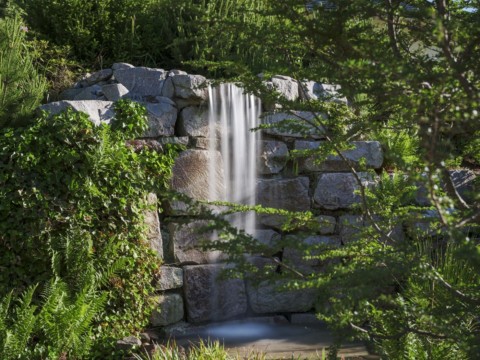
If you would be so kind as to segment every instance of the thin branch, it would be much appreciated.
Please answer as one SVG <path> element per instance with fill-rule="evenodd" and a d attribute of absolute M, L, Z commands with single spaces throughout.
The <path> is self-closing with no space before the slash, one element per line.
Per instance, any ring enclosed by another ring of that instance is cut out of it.
<path fill-rule="evenodd" d="M 459 70 L 459 64 L 457 60 L 453 54 L 451 47 L 451 38 L 448 30 L 446 24 L 449 19 L 449 15 L 447 9 L 448 7 L 445 0 L 436 0 L 437 8 L 438 12 L 440 16 L 442 27 L 441 31 L 442 35 L 441 47 L 444 55 L 453 71 L 454 75 L 460 83 L 469 97 L 472 98 L 476 96 L 477 90 L 475 86 L 465 77 L 464 73 Z"/>
<path fill-rule="evenodd" d="M 369 208 L 366 198 L 366 188 L 360 176 L 351 161 L 347 159 L 332 139 L 326 132 L 327 128 L 316 113 L 311 112 L 315 117 L 315 119 L 319 122 L 321 127 L 309 120 L 297 114 L 293 114 L 289 109 L 290 114 L 291 114 L 301 119 L 314 128 L 320 133 L 323 133 L 327 141 L 332 144 L 334 150 L 337 154 L 348 166 L 350 171 L 353 175 L 360 189 L 362 206 L 364 212 L 374 228 L 386 241 L 395 241 L 391 236 L 383 231 L 377 223 L 372 214 Z"/>
<path fill-rule="evenodd" d="M 473 298 L 454 288 L 451 284 L 447 282 L 435 268 L 432 264 L 428 263 L 427 264 L 431 269 L 435 275 L 435 279 L 437 280 L 445 287 L 453 293 L 458 297 L 467 302 L 471 304 L 480 304 L 480 300 L 478 299 Z"/>
<path fill-rule="evenodd" d="M 388 6 L 387 13 L 387 23 L 388 35 L 390 40 L 390 44 L 392 48 L 394 54 L 397 59 L 401 60 L 402 58 L 398 45 L 398 41 L 396 31 L 396 27 L 394 17 L 394 11 L 393 7 L 392 0 L 387 0 L 387 8 Z"/>
<path fill-rule="evenodd" d="M 282 262 L 276 257 L 271 257 L 272 260 L 278 265 L 285 268 L 290 271 L 297 275 L 303 279 L 307 278 L 306 277 L 305 275 L 299 272 L 295 269 L 289 266 Z"/>

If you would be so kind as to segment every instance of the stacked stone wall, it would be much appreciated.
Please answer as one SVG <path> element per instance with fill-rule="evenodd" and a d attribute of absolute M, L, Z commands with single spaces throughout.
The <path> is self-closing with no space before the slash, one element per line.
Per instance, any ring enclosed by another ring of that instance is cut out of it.
<path fill-rule="evenodd" d="M 265 206 L 295 211 L 313 211 L 319 224 L 316 234 L 296 240 L 299 247 L 291 248 L 282 245 L 284 238 L 296 235 L 282 233 L 281 229 L 284 219 L 277 215 L 263 215 L 258 218 L 257 239 L 272 250 L 267 256 L 251 256 L 252 263 L 259 267 L 275 264 L 275 259 L 305 274 L 321 271 L 321 263 L 316 260 L 304 260 L 300 248 L 318 244 L 343 245 L 357 239 L 359 228 L 365 225 L 365 220 L 353 209 L 359 202 L 358 185 L 345 162 L 338 156 L 330 156 L 320 164 L 310 157 L 300 158 L 294 165 L 289 155 L 292 150 L 317 149 L 325 144 L 322 132 L 312 128 L 308 133 L 270 129 L 264 130 L 259 145 L 257 163 L 259 175 L 256 197 L 257 203 Z M 208 172 L 209 150 L 208 99 L 207 78 L 177 70 L 168 71 L 116 63 L 111 68 L 87 75 L 72 88 L 62 94 L 63 100 L 41 106 L 45 110 L 56 113 L 68 107 L 88 113 L 94 123 L 109 122 L 114 115 L 113 102 L 122 98 L 129 98 L 145 105 L 148 113 L 149 128 L 137 143 L 161 151 L 164 144 L 171 143 L 183 144 L 188 147 L 177 159 L 173 171 L 172 188 L 196 199 L 208 200 L 209 178 Z M 166 327 L 180 322 L 203 323 L 247 316 L 263 316 L 267 314 L 304 313 L 314 309 L 315 294 L 312 290 L 276 291 L 283 284 L 261 281 L 256 283 L 239 279 L 218 280 L 218 275 L 225 267 L 223 254 L 213 251 L 207 252 L 200 249 L 199 244 L 206 234 L 200 235 L 198 229 L 205 223 L 193 220 L 185 226 L 183 217 L 175 218 L 175 214 L 181 214 L 185 204 L 173 203 L 166 210 L 171 217 L 170 223 L 164 223 L 155 210 L 146 214 L 149 241 L 165 264 L 155 282 L 158 293 L 155 298 L 158 308 L 151 317 L 152 325 Z M 289 100 L 321 100 L 347 103 L 346 99 L 339 97 L 336 86 L 307 81 L 300 83 L 286 76 L 276 76 L 264 80 L 268 86 L 277 90 Z M 361 162 L 371 169 L 380 170 L 383 163 L 382 145 L 376 141 L 354 141 L 351 148 L 342 154 L 358 169 Z M 262 121 L 268 125 L 293 117 L 275 104 L 264 104 L 266 112 Z M 459 190 L 467 189 L 474 176 L 470 171 L 461 170 L 451 173 L 459 185 Z M 366 186 L 374 186 L 376 179 L 370 173 L 360 172 L 359 176 Z M 215 199 L 223 199 L 222 172 L 218 171 L 219 186 L 215 191 Z M 294 117 L 311 119 L 315 114 L 300 111 L 292 113 Z M 417 201 L 421 204 L 429 202 L 420 190 Z M 394 234 L 400 239 L 405 236 L 403 227 Z M 217 151 L 215 163 L 222 164 L 221 154 Z M 156 199 L 152 193 L 148 201 L 155 203 Z"/>

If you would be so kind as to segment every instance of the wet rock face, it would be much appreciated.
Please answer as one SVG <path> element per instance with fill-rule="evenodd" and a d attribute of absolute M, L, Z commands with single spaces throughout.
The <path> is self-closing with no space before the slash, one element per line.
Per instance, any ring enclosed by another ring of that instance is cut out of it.
<path fill-rule="evenodd" d="M 286 179 L 262 179 L 257 182 L 257 203 L 267 207 L 270 207 L 295 211 L 305 211 L 310 209 L 309 184 L 309 179 L 306 177 L 296 177 L 298 178 Z"/>
<path fill-rule="evenodd" d="M 213 152 L 197 149 L 189 149 L 179 154 L 175 161 L 175 164 L 172 170 L 173 176 L 171 181 L 172 189 L 176 190 L 194 199 L 203 200 L 220 200 L 225 198 L 225 190 L 223 168 L 223 161 L 221 153 L 217 151 Z M 216 183 L 212 185 L 209 173 L 209 163 L 211 155 L 215 157 L 213 160 L 216 165 L 215 172 Z"/>
<path fill-rule="evenodd" d="M 223 265 L 200 265 L 198 266 L 185 266 L 184 269 L 185 298 L 187 307 L 187 317 L 188 321 L 195 323 L 210 321 L 223 320 L 244 314 L 247 310 L 247 300 L 245 286 L 243 280 L 239 279 L 233 279 L 221 280 L 217 278 L 224 267 Z"/>

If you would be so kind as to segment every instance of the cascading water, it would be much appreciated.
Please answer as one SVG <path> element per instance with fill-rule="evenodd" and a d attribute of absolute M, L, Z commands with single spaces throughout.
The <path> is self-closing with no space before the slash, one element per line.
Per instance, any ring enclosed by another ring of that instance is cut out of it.
<path fill-rule="evenodd" d="M 209 86 L 209 118 L 210 140 L 209 151 L 214 152 L 220 150 L 223 160 L 223 167 L 226 195 L 225 201 L 248 205 L 255 205 L 255 198 L 257 174 L 256 169 L 257 147 L 259 134 L 249 130 L 258 126 L 261 112 L 261 105 L 260 100 L 252 95 L 245 95 L 242 89 L 232 84 L 223 84 L 215 88 Z M 229 219 L 237 228 L 242 229 L 253 235 L 255 227 L 255 212 L 234 215 Z M 216 156 L 210 156 L 209 170 L 210 178 L 210 193 L 212 197 L 217 188 L 216 169 L 219 164 L 215 162 Z"/>

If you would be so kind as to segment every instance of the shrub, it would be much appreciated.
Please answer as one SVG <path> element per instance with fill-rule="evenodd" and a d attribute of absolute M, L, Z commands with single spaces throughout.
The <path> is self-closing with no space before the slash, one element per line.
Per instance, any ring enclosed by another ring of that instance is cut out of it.
<path fill-rule="evenodd" d="M 41 115 L 33 124 L 21 129 L 2 129 L 0 135 L 0 262 L 0 297 L 10 293 L 18 294 L 38 283 L 41 289 L 49 280 L 58 278 L 66 283 L 70 296 L 79 296 L 85 288 L 96 281 L 99 289 L 106 291 L 106 307 L 95 319 L 94 335 L 97 351 L 107 351 L 112 345 L 114 339 L 134 333 L 147 323 L 151 306 L 149 299 L 153 289 L 151 282 L 159 263 L 157 256 L 150 249 L 145 237 L 144 214 L 148 207 L 146 199 L 149 192 L 165 193 L 175 152 L 169 149 L 162 154 L 146 150 L 137 151 L 125 144 L 128 136 L 147 126 L 144 110 L 140 105 L 123 101 L 116 104 L 116 124 L 125 122 L 136 126 L 126 126 L 128 133 L 124 133 L 120 125 L 116 131 L 106 125 L 94 126 L 86 114 L 69 111 L 53 116 Z M 71 261 L 75 253 L 83 253 L 91 257 L 94 277 L 81 262 Z"/>
<path fill-rule="evenodd" d="M 28 50 L 27 42 L 25 36 L 26 27 L 22 24 L 21 19 L 17 16 L 13 18 L 7 17 L 0 20 L 0 128 L 6 126 L 10 126 L 24 122 L 28 119 L 34 109 L 38 106 L 46 91 L 46 82 L 43 76 L 39 75 L 34 67 L 32 57 Z"/>

